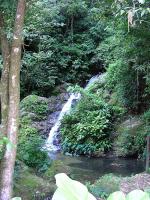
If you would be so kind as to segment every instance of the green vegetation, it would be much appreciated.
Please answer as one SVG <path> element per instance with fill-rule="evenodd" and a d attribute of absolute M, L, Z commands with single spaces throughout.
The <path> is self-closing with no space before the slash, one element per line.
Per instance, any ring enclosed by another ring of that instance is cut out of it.
<path fill-rule="evenodd" d="M 122 179 L 122 177 L 119 177 L 112 174 L 107 174 L 101 177 L 93 184 L 88 183 L 87 186 L 88 189 L 95 197 L 105 199 L 112 193 L 119 190 L 119 186 Z"/>
<path fill-rule="evenodd" d="M 59 99 L 62 94 L 66 92 L 66 88 L 70 86 L 74 88 L 70 92 L 81 92 L 81 97 L 80 101 L 75 103 L 69 114 L 64 117 L 61 126 L 61 143 L 63 152 L 75 155 L 98 156 L 104 156 L 108 153 L 115 152 L 115 156 L 127 157 L 146 158 L 146 138 L 150 133 L 150 37 L 150 9 L 148 0 L 74 0 L 36 0 L 28 2 L 23 33 L 24 38 L 24 42 L 20 43 L 21 55 L 21 87 L 20 122 L 18 141 L 16 168 L 19 161 L 25 165 L 26 170 L 20 172 L 15 169 L 15 196 L 22 196 L 23 199 L 34 199 L 37 191 L 40 191 L 39 198 L 43 199 L 48 192 L 49 188 L 48 180 L 53 180 L 55 174 L 60 172 L 71 173 L 60 161 L 56 161 L 52 162 L 49 158 L 47 152 L 42 149 L 45 142 L 43 138 L 47 136 L 44 131 L 44 137 L 39 131 L 37 124 L 47 119 L 49 114 L 53 115 L 46 132 L 53 125 L 60 109 L 67 98 L 64 97 L 60 104 Z M 9 58 L 14 61 L 10 54 L 11 50 L 3 49 L 8 46 L 3 44 L 3 39 L 9 38 L 4 42 L 12 46 L 11 42 L 16 39 L 16 35 L 13 35 L 13 29 L 14 15 L 16 11 L 17 0 L 0 0 L 0 71 L 2 76 L 5 64 L 9 66 L 10 72 L 16 72 L 20 70 L 19 67 L 20 54 L 18 54 L 18 66 L 15 64 L 17 70 L 12 70 L 12 62 Z M 108 198 L 109 194 L 119 189 L 120 179 L 112 175 L 104 176 L 94 184 L 88 186 L 90 192 L 99 198 Z M 1 104 L 1 111 L 8 106 L 8 111 L 17 105 L 10 95 L 2 93 L 11 92 L 11 87 L 17 91 L 13 93 L 14 100 L 16 95 L 19 102 L 19 73 L 16 75 L 10 75 L 1 79 L 1 97 L 7 96 L 7 106 Z M 6 116 L 5 127 L 1 126 L 1 130 L 5 136 L 0 135 L 0 158 L 4 157 L 2 149 L 12 148 L 17 144 L 12 145 L 8 138 L 11 135 L 7 126 L 11 121 L 11 129 L 14 133 L 17 128 L 13 123 L 18 122 L 18 118 L 14 113 L 8 121 Z M 88 88 L 83 89 L 91 77 L 101 73 L 100 79 Z M 109 197 L 109 200 L 114 198 L 115 195 L 123 195 L 117 193 Z M 9 102 L 15 103 L 12 107 Z M 49 101 L 47 97 L 53 98 Z M 60 95 L 57 100 L 56 95 Z M 13 156 L 16 156 L 15 150 Z M 16 49 L 16 53 L 20 52 Z M 13 87 L 17 83 L 17 87 Z M 2 129 L 6 127 L 6 131 Z M 89 194 L 87 190 L 85 194 Z M 31 191 L 31 195 L 27 194 Z M 45 181 L 48 186 L 45 186 Z"/>
<path fill-rule="evenodd" d="M 24 200 L 32 200 L 36 198 L 41 199 L 42 199 L 53 194 L 56 188 L 54 184 L 54 183 L 51 182 L 46 180 L 41 177 L 37 176 L 32 169 L 28 167 L 21 162 L 17 162 L 15 169 L 15 178 L 14 191 L 14 195 L 17 196 L 22 196 L 20 197 Z"/>
<path fill-rule="evenodd" d="M 92 194 L 88 192 L 88 190 L 84 185 L 77 181 L 71 179 L 65 174 L 64 173 L 60 173 L 55 176 L 56 180 L 56 184 L 58 188 L 57 189 L 54 194 L 52 200 L 60 200 L 58 199 L 63 198 L 65 200 L 77 200 L 81 199 L 88 200 L 96 200 L 96 199 Z"/>
<path fill-rule="evenodd" d="M 69 166 L 67 166 L 60 160 L 54 160 L 51 165 L 46 171 L 43 176 L 46 180 L 51 181 L 49 180 L 54 180 L 54 176 L 59 173 L 63 173 L 70 174 L 71 172 Z"/>
<path fill-rule="evenodd" d="M 109 149 L 111 146 L 109 139 L 111 128 L 111 118 L 112 120 L 111 113 L 111 109 L 105 102 L 98 98 L 98 96 L 94 94 L 84 93 L 81 100 L 78 105 L 74 108 L 70 115 L 65 116 L 63 120 L 61 132 L 62 134 L 62 140 L 63 150 L 71 153 L 80 154 L 86 154 L 91 155 L 95 153 L 96 152 L 100 153 L 105 151 Z"/>
<path fill-rule="evenodd" d="M 96 199 L 93 195 L 89 193 L 87 189 L 84 185 L 77 181 L 75 181 L 71 179 L 65 174 L 61 173 L 62 174 L 58 174 L 55 176 L 56 180 L 56 184 L 58 188 L 55 192 L 53 196 L 52 200 L 59 200 L 61 196 L 64 200 L 78 200 L 82 198 L 82 199 L 87 200 L 96 200 Z M 107 200 L 149 200 L 150 198 L 149 194 L 146 192 L 141 191 L 143 190 L 134 190 L 132 191 L 126 195 L 121 191 L 113 192 L 115 193 L 110 194 Z"/>
<path fill-rule="evenodd" d="M 99 87 L 97 88 L 98 83 L 91 85 L 91 87 L 85 91 L 79 89 L 82 94 L 81 100 L 79 102 L 75 107 L 70 114 L 65 116 L 62 123 L 61 133 L 62 135 L 62 144 L 64 152 L 68 152 L 74 154 L 79 154 L 92 155 L 99 156 L 108 151 L 111 147 L 112 141 L 110 140 L 113 127 L 114 120 L 117 121 L 117 117 L 120 117 L 123 111 L 119 106 L 113 106 L 107 103 L 101 94 L 102 92 Z"/>
<path fill-rule="evenodd" d="M 42 120 L 47 116 L 48 112 L 48 102 L 46 98 L 39 97 L 36 95 L 30 95 L 26 97 L 21 101 L 21 111 L 24 112 L 33 113 L 35 117 L 34 120 Z"/>
<path fill-rule="evenodd" d="M 103 20 L 99 20 L 97 16 L 101 9 L 96 4 L 91 6 L 89 1 L 76 0 L 74 1 L 68 1 L 62 0 L 56 3 L 45 0 L 38 0 L 29 6 L 26 22 L 25 33 L 25 51 L 24 53 L 21 74 L 22 93 L 23 97 L 31 92 L 35 94 L 49 96 L 56 86 L 64 82 L 83 84 L 91 75 L 97 73 L 101 67 L 101 63 L 100 59 L 95 58 L 96 51 L 95 50 L 106 34 L 105 28 Z"/>
<path fill-rule="evenodd" d="M 23 116 L 21 117 L 20 124 L 19 139 L 18 148 L 18 152 L 17 156 L 19 160 L 23 161 L 27 166 L 35 168 L 38 171 L 46 171 L 50 164 L 50 160 L 48 157 L 47 152 L 42 150 L 45 141 L 42 138 L 37 128 L 34 127 L 32 123 L 33 123 L 33 118 L 30 117 L 34 115 L 34 120 L 41 119 L 42 119 L 46 116 L 48 108 L 48 103 L 43 99 L 41 100 L 38 96 L 32 95 L 31 95 L 22 100 L 21 104 L 21 108 Z"/>
<path fill-rule="evenodd" d="M 109 196 L 108 200 L 113 200 L 117 199 L 124 200 L 136 200 L 134 199 L 143 200 L 149 200 L 150 198 L 149 194 L 145 192 L 144 192 L 141 190 L 135 190 L 131 192 L 130 192 L 126 197 L 124 193 L 119 191 L 117 192 L 115 192 Z"/>

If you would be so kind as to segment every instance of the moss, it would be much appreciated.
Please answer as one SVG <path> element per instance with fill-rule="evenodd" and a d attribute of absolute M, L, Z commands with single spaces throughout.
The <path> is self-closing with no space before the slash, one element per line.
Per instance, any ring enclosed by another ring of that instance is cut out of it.
<path fill-rule="evenodd" d="M 59 160 L 56 160 L 54 161 L 53 162 L 46 172 L 45 171 L 44 177 L 49 180 L 54 180 L 54 178 L 55 174 L 59 173 L 63 173 L 70 174 L 70 169 L 66 164 L 65 166 L 63 162 Z"/>
<path fill-rule="evenodd" d="M 26 97 L 21 101 L 21 109 L 23 112 L 27 112 L 31 114 L 31 113 L 34 114 L 35 121 L 36 120 L 40 120 L 46 117 L 48 112 L 48 100 L 45 98 L 40 97 L 36 95 L 30 95 Z"/>
<path fill-rule="evenodd" d="M 47 169 L 51 162 L 46 151 L 42 151 L 41 148 L 45 141 L 39 133 L 39 130 L 35 127 L 33 127 L 32 123 L 33 123 L 32 119 L 28 116 L 30 115 L 25 115 L 21 117 L 20 124 L 19 134 L 18 138 L 18 143 L 17 158 L 22 161 L 27 165 L 30 167 L 34 167 L 37 170 L 44 171 Z"/>
<path fill-rule="evenodd" d="M 14 191 L 14 196 L 19 196 L 24 200 L 42 199 L 45 197 L 50 196 L 53 194 L 56 188 L 55 184 L 51 182 L 47 181 L 49 180 L 44 180 L 43 178 L 39 177 L 32 172 L 28 167 L 23 164 L 22 164 L 21 168 L 23 169 L 19 170 L 17 177 L 15 180 Z"/>

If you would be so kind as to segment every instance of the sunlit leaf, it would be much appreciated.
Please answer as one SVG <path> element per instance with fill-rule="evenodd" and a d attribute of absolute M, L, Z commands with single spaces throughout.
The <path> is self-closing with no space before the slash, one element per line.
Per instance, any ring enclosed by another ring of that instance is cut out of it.
<path fill-rule="evenodd" d="M 128 194 L 126 198 L 126 200 L 150 200 L 150 198 L 148 194 L 149 193 L 144 192 L 140 190 L 134 190 Z"/>
<path fill-rule="evenodd" d="M 96 199 L 93 195 L 89 193 L 87 189 L 84 185 L 77 181 L 75 181 L 69 178 L 66 174 L 62 173 L 60 174 L 58 174 L 55 176 L 56 180 L 56 184 L 58 188 L 55 193 L 52 199 L 53 200 L 82 200 L 96 200 Z"/>
<path fill-rule="evenodd" d="M 108 198 L 108 200 L 125 200 L 126 199 L 124 193 L 120 191 L 119 191 L 112 193 Z"/>

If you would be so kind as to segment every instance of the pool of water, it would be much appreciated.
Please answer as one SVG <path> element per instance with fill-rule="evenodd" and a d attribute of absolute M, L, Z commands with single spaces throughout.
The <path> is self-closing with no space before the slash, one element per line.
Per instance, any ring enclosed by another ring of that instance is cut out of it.
<path fill-rule="evenodd" d="M 93 182 L 101 176 L 105 175 L 106 174 L 112 173 L 119 176 L 130 176 L 139 173 L 143 172 L 145 168 L 145 164 L 144 161 L 135 159 L 115 158 L 96 158 L 80 157 L 76 157 L 68 156 L 60 154 L 56 154 L 58 155 L 55 155 L 55 159 L 61 160 L 65 165 L 69 166 L 71 170 L 71 177 L 82 182 L 88 181 Z"/>

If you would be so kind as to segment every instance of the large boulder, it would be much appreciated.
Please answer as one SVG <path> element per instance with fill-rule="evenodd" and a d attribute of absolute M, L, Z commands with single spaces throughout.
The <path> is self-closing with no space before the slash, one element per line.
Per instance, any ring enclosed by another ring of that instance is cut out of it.
<path fill-rule="evenodd" d="M 40 97 L 36 95 L 30 95 L 24 98 L 21 102 L 20 110 L 20 114 L 21 118 L 26 117 L 28 117 L 32 122 L 32 127 L 36 128 L 44 138 L 47 138 L 50 131 L 53 126 L 56 122 L 64 104 L 68 99 L 69 98 L 69 94 L 67 93 L 62 93 L 56 96 L 51 96 L 50 98 Z"/>

